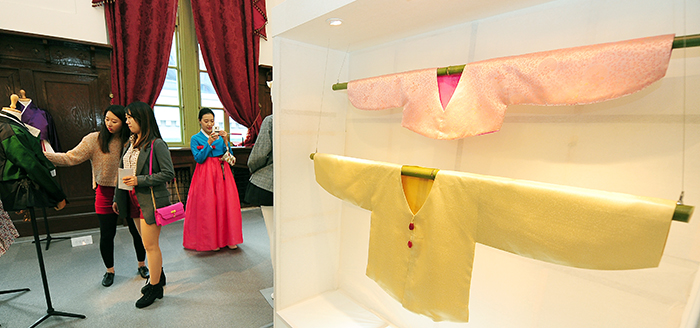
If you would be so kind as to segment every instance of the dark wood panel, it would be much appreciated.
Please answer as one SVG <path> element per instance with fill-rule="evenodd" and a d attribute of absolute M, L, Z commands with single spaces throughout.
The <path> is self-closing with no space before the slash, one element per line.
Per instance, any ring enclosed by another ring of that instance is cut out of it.
<path fill-rule="evenodd" d="M 34 96 L 38 103 L 43 103 L 46 107 L 42 108 L 53 116 L 60 142 L 65 151 L 77 145 L 86 134 L 97 130 L 98 124 L 101 120 L 101 110 L 98 103 L 90 98 L 97 93 L 97 76 L 65 74 L 58 73 L 36 72 L 34 76 L 35 83 L 43 92 Z"/>
<path fill-rule="evenodd" d="M 0 68 L 0 99 L 3 99 L 0 103 L 3 107 L 11 105 L 10 104 L 9 96 L 14 93 L 13 91 L 18 87 L 19 83 L 19 69 L 4 68 Z"/>
<path fill-rule="evenodd" d="M 65 42 L 62 47 L 51 47 L 50 60 L 52 64 L 81 67 L 92 67 L 91 54 L 91 49 L 81 45 Z"/>
<path fill-rule="evenodd" d="M 236 163 L 232 169 L 236 183 L 239 195 L 239 201 L 242 207 L 247 206 L 244 202 L 245 196 L 245 192 L 247 188 L 249 177 L 250 179 L 250 173 L 248 168 L 247 163 L 252 147 L 235 147 L 231 153 L 236 157 Z"/>
<path fill-rule="evenodd" d="M 0 52 L 2 52 L 2 58 L 13 59 L 25 62 L 33 61 L 36 62 L 46 62 L 46 48 L 47 44 L 40 39 L 22 37 L 20 36 L 3 34 L 0 43 Z"/>
<path fill-rule="evenodd" d="M 234 147 L 232 153 L 236 158 L 236 163 L 232 169 L 236 183 L 239 196 L 239 201 L 242 207 L 246 205 L 243 202 L 244 197 L 250 175 L 247 165 L 247 161 L 252 148 L 246 147 Z M 182 169 L 187 169 L 190 173 L 190 177 L 184 177 L 187 181 L 184 186 L 179 184 L 183 199 L 186 195 L 186 192 L 181 188 L 188 188 L 191 176 L 194 172 L 196 165 L 190 148 L 173 148 L 171 151 L 171 155 L 176 172 Z M 186 202 L 186 198 L 182 200 Z M 173 193 L 174 189 L 170 192 Z"/>
<path fill-rule="evenodd" d="M 46 104 L 45 111 L 49 112 L 54 119 L 59 140 L 64 151 L 74 148 L 82 139 L 86 135 L 97 130 L 99 113 L 90 98 L 96 93 L 97 76 L 81 75 L 58 73 L 36 72 L 34 78 L 36 86 L 44 92 L 35 96 L 38 103 Z M 68 198 L 74 206 L 80 206 L 87 209 L 94 204 L 94 193 L 92 189 L 92 176 L 90 166 L 88 162 L 76 166 L 60 168 L 57 176 Z"/>
<path fill-rule="evenodd" d="M 273 105 L 271 95 L 271 90 L 267 83 L 268 81 L 272 81 L 272 67 L 265 65 L 259 65 L 259 81 L 258 85 L 259 99 L 259 104 L 261 112 L 260 115 L 263 120 L 267 116 L 272 114 Z"/>
<path fill-rule="evenodd" d="M 102 122 L 102 112 L 110 103 L 110 58 L 111 46 L 105 45 L 87 44 L 83 42 L 0 30 L 0 95 L 9 105 L 9 95 L 23 89 L 38 107 L 48 112 L 54 121 L 62 151 L 70 150 L 78 144 L 86 134 L 96 130 Z M 93 228 L 99 226 L 94 209 L 94 192 L 92 188 L 92 175 L 89 161 L 78 166 L 57 168 L 57 178 L 67 196 L 69 203 L 62 211 L 46 209 L 51 233 Z M 30 223 L 15 213 L 10 214 L 21 235 L 31 235 Z M 43 209 L 36 209 L 40 233 L 44 234 Z"/>

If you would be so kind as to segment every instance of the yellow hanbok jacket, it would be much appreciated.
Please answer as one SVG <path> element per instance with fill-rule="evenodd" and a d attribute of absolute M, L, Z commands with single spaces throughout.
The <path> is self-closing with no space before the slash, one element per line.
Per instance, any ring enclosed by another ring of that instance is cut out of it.
<path fill-rule="evenodd" d="M 656 267 L 661 259 L 675 207 L 675 201 L 482 175 L 442 170 L 432 180 L 402 177 L 400 165 L 325 154 L 314 154 L 316 180 L 328 192 L 339 198 L 371 211 L 370 241 L 366 274 L 408 310 L 441 321 L 467 322 L 469 318 L 468 304 L 475 244 L 479 243 L 526 257 L 572 267 L 605 270 L 634 269 Z"/>

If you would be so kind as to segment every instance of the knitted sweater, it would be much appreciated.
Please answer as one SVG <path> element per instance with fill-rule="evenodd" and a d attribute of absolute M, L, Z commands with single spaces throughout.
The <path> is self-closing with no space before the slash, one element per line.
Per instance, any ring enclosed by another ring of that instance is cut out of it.
<path fill-rule="evenodd" d="M 112 187 L 116 186 L 120 156 L 122 152 L 122 145 L 117 136 L 110 141 L 109 148 L 110 152 L 105 154 L 101 151 L 98 139 L 99 132 L 92 132 L 84 137 L 76 147 L 65 153 L 45 153 L 46 157 L 57 166 L 73 166 L 84 162 L 90 159 L 93 176 L 93 188 L 96 188 L 96 184 L 103 186 L 108 186 Z"/>

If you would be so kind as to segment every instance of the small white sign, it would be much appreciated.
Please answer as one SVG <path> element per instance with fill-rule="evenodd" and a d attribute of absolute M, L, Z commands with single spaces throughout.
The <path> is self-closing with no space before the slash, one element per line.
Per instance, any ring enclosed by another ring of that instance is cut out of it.
<path fill-rule="evenodd" d="M 86 235 L 88 236 L 76 237 L 72 237 L 71 240 L 72 247 L 76 247 L 80 246 L 89 245 L 93 243 L 92 236 L 90 235 Z"/>

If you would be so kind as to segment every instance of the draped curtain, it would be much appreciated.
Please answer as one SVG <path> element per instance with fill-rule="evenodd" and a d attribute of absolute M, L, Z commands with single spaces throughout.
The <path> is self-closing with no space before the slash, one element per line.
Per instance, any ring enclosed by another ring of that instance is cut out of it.
<path fill-rule="evenodd" d="M 265 37 L 264 28 L 266 21 L 264 0 L 192 0 L 192 8 L 196 33 L 202 54 L 209 76 L 226 113 L 235 121 L 247 127 L 249 131 L 244 145 L 249 146 L 254 143 L 260 128 L 261 121 L 258 97 L 258 77 L 259 37 Z"/>
<path fill-rule="evenodd" d="M 169 57 L 176 22 L 177 0 L 93 0 L 93 6 L 104 5 L 109 36 L 112 47 L 111 68 L 111 87 L 113 96 L 112 103 L 126 106 L 135 101 L 143 101 L 153 106 L 162 88 L 166 77 Z"/>

